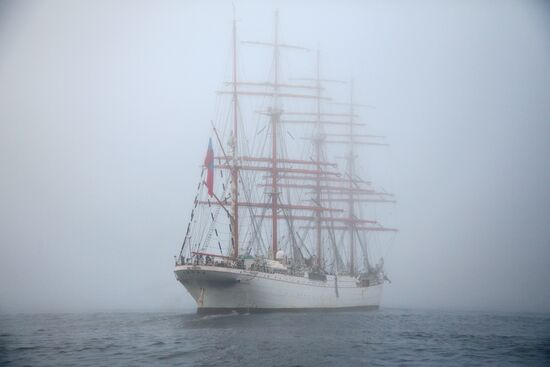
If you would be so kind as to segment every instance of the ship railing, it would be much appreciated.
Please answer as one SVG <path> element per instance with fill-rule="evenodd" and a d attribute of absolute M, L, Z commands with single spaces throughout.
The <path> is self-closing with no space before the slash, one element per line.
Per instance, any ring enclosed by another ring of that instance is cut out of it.
<path fill-rule="evenodd" d="M 179 259 L 176 259 L 176 265 L 190 265 L 213 266 L 231 268 L 245 269 L 243 259 L 236 259 L 233 257 L 209 253 L 203 252 L 194 251 L 191 258 L 185 258 L 181 255 Z"/>

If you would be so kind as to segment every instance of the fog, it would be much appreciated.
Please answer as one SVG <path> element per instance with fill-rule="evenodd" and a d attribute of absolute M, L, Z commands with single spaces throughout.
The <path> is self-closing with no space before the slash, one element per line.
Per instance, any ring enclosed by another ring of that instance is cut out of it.
<path fill-rule="evenodd" d="M 229 79 L 232 3 L 219 1 L 1 1 L 0 10 L 0 312 L 33 312 L 194 309 L 195 303 L 173 276 L 173 261 L 181 246 L 213 119 L 219 86 Z M 339 79 L 355 78 L 356 100 L 375 107 L 362 111 L 363 118 L 387 137 L 392 146 L 373 154 L 385 163 L 378 179 L 398 196 L 391 220 L 399 230 L 384 259 L 392 284 L 385 286 L 382 306 L 550 312 L 550 6 L 542 1 L 356 1 L 234 1 L 241 39 L 269 40 L 273 30 L 273 12 L 279 8 L 283 40 L 322 50 L 324 75 Z M 254 58 L 243 61 L 242 68 L 254 68 Z"/>

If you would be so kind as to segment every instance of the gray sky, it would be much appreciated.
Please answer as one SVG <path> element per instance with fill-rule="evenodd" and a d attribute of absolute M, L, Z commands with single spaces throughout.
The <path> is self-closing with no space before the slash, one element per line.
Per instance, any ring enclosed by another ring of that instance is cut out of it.
<path fill-rule="evenodd" d="M 232 6 L 230 1 L 98 1 L 0 1 L 0 311 L 148 310 L 193 308 L 195 304 L 173 277 L 173 257 L 180 249 L 217 98 L 214 92 L 228 76 Z M 405 1 L 236 1 L 241 39 L 270 39 L 273 11 L 279 7 L 284 39 L 312 47 L 320 46 L 326 56 L 323 71 L 335 78 L 354 76 L 358 99 L 377 108 L 365 111 L 365 119 L 390 138 L 391 148 L 371 154 L 385 163 L 379 179 L 398 195 L 398 204 L 391 214 L 400 231 L 384 260 L 393 283 L 385 288 L 383 304 L 387 306 L 532 311 L 550 311 L 550 6 L 542 1 L 424 1 Z"/>

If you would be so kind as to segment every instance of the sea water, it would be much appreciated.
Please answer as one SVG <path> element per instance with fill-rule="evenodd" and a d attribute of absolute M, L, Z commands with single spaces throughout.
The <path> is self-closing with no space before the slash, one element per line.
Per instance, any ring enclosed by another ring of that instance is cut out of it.
<path fill-rule="evenodd" d="M 376 311 L 274 313 L 213 316 L 200 316 L 193 313 L 93 313 L 83 314 L 24 314 L 0 315 L 0 365 L 25 366 L 147 366 L 166 365 L 189 366 L 368 366 L 400 365 L 413 366 L 475 366 L 479 365 L 510 366 L 522 365 L 535 366 L 550 365 L 550 314 L 519 314 L 381 309 Z"/>

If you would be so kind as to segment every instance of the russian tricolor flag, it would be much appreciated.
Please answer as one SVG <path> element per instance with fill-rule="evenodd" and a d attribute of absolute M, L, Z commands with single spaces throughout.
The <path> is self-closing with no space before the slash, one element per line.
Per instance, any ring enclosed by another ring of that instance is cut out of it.
<path fill-rule="evenodd" d="M 212 144 L 212 140 L 210 137 L 209 142 L 209 144 L 206 156 L 204 161 L 204 165 L 207 169 L 207 174 L 206 185 L 208 189 L 208 192 L 209 196 L 213 196 L 214 173 L 214 154 Z"/>

